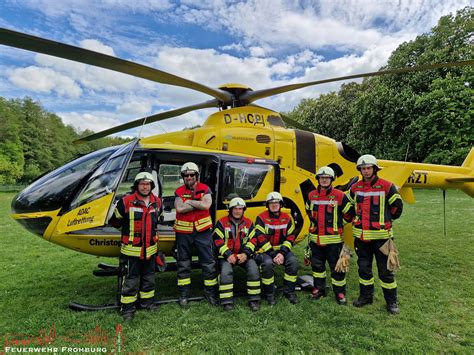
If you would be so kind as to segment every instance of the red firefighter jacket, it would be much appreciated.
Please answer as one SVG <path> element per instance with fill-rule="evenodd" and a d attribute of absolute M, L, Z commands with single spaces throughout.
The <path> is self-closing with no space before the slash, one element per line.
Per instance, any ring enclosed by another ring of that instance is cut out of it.
<path fill-rule="evenodd" d="M 342 243 L 343 225 L 343 219 L 350 220 L 350 216 L 348 213 L 351 207 L 349 200 L 345 194 L 341 191 L 332 187 L 325 188 L 319 187 L 308 194 L 308 199 L 305 206 L 311 221 L 309 232 L 310 240 L 319 245 L 335 244 Z"/>
<path fill-rule="evenodd" d="M 257 244 L 257 240 L 253 224 L 251 220 L 243 216 L 239 221 L 235 221 L 229 216 L 225 216 L 218 221 L 214 230 L 213 235 L 214 242 L 218 255 L 226 259 L 232 254 L 236 255 L 244 252 L 249 257 L 255 250 Z"/>
<path fill-rule="evenodd" d="M 295 226 L 293 219 L 289 214 L 282 212 L 275 214 L 266 210 L 257 216 L 255 226 L 256 236 L 258 241 L 258 245 L 263 251 L 267 253 L 273 258 L 279 252 L 285 255 L 290 251 L 296 238 L 294 234 Z"/>
<path fill-rule="evenodd" d="M 212 228 L 212 221 L 209 210 L 194 210 L 184 213 L 177 213 L 174 228 L 175 232 L 187 234 L 191 234 L 194 230 L 201 232 Z M 187 200 L 201 200 L 203 196 L 210 193 L 210 190 L 208 186 L 202 183 L 198 182 L 194 190 L 195 191 L 188 189 L 186 185 L 183 185 L 176 190 L 175 195 L 180 198 L 184 202 Z"/>
<path fill-rule="evenodd" d="M 128 256 L 137 257 L 141 259 L 149 259 L 157 253 L 157 244 L 158 240 L 157 227 L 162 209 L 161 200 L 153 194 L 150 194 L 148 207 L 137 192 L 134 193 L 125 196 L 118 202 L 110 223 L 115 227 L 122 229 L 121 248 L 121 253 Z"/>
<path fill-rule="evenodd" d="M 372 180 L 368 181 L 361 180 L 352 185 L 350 190 L 347 195 L 354 208 L 353 213 L 354 217 L 352 230 L 355 237 L 368 241 L 378 239 L 387 239 L 393 236 L 392 221 L 400 217 L 403 207 L 403 202 L 395 186 L 390 182 L 382 179 L 375 176 Z"/>

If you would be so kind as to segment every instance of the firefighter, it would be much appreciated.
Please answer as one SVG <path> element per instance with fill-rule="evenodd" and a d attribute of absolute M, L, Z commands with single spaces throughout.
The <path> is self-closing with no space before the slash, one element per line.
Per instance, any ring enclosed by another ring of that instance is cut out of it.
<path fill-rule="evenodd" d="M 379 178 L 377 173 L 380 169 L 376 158 L 372 155 L 362 155 L 357 162 L 357 167 L 363 178 L 352 185 L 348 193 L 348 197 L 354 208 L 353 210 L 354 218 L 352 224 L 352 231 L 355 238 L 354 245 L 358 258 L 360 296 L 352 303 L 356 307 L 362 307 L 373 303 L 374 291 L 374 279 L 372 271 L 372 263 L 375 256 L 380 281 L 387 306 L 387 311 L 392 314 L 396 314 L 400 312 L 397 300 L 397 284 L 393 273 L 387 267 L 387 256 L 378 249 L 393 237 L 392 221 L 400 217 L 403 207 L 402 199 L 394 185 L 390 182 Z"/>
<path fill-rule="evenodd" d="M 236 197 L 229 202 L 229 215 L 222 218 L 217 222 L 213 235 L 220 269 L 220 277 L 219 292 L 220 302 L 226 311 L 230 311 L 234 309 L 233 292 L 233 284 L 234 266 L 238 265 L 245 268 L 247 276 L 247 291 L 250 309 L 253 311 L 258 311 L 260 307 L 260 297 L 261 289 L 259 268 L 252 257 L 257 243 L 254 228 L 252 221 L 244 216 L 244 212 L 246 208 L 246 203 L 242 198 Z"/>
<path fill-rule="evenodd" d="M 211 190 L 206 184 L 199 182 L 199 168 L 194 162 L 186 162 L 181 169 L 181 175 L 184 181 L 184 185 L 180 186 L 175 192 L 175 201 L 176 217 L 174 228 L 176 234 L 177 256 L 177 278 L 179 293 L 179 303 L 181 307 L 186 307 L 188 303 L 191 280 L 191 266 L 193 245 L 196 248 L 203 274 L 205 290 L 204 295 L 210 305 L 217 305 L 217 287 L 216 264 L 212 239 L 212 229 L 213 225 L 209 210 L 212 203 Z"/>
<path fill-rule="evenodd" d="M 309 233 L 311 253 L 311 263 L 313 274 L 314 287 L 311 293 L 311 298 L 316 300 L 326 296 L 326 269 L 325 265 L 327 260 L 331 271 L 331 278 L 333 289 L 337 303 L 341 305 L 346 305 L 347 303 L 345 295 L 346 291 L 346 286 L 345 273 L 335 271 L 336 265 L 342 250 L 343 242 L 342 236 L 343 230 L 343 219 L 350 220 L 349 212 L 351 205 L 346 195 L 341 191 L 332 187 L 332 183 L 335 178 L 334 170 L 328 166 L 324 166 L 319 169 L 316 175 L 318 182 L 318 187 L 309 193 L 306 205 L 306 209 L 311 221 Z"/>
<path fill-rule="evenodd" d="M 256 220 L 255 227 L 258 245 L 262 249 L 263 253 L 261 256 L 262 278 L 263 288 L 267 302 L 271 305 L 276 304 L 274 281 L 274 265 L 284 265 L 285 270 L 284 279 L 284 296 L 293 304 L 299 303 L 295 291 L 295 285 L 297 278 L 298 262 L 296 257 L 291 251 L 295 238 L 294 232 L 295 226 L 293 219 L 290 215 L 281 211 L 284 203 L 283 199 L 280 193 L 276 192 L 270 192 L 266 198 L 266 204 L 267 210 L 258 215 Z"/>
<path fill-rule="evenodd" d="M 118 203 L 111 219 L 111 224 L 115 227 L 122 228 L 120 263 L 126 270 L 121 292 L 121 313 L 125 321 L 133 320 L 137 303 L 140 308 L 153 311 L 159 307 L 154 301 L 155 289 L 155 258 L 158 251 L 157 246 L 158 240 L 157 227 L 162 208 L 161 200 L 151 192 L 156 187 L 152 174 L 145 172 L 141 172 L 136 175 L 133 187 L 133 193 L 125 195 Z"/>

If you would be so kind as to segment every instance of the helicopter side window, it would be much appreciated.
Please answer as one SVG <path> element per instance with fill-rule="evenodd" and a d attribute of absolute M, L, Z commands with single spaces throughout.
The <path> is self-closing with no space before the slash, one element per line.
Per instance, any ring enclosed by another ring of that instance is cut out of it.
<path fill-rule="evenodd" d="M 183 181 L 181 177 L 181 172 L 180 174 L 182 164 L 178 165 L 174 164 L 160 164 L 158 175 L 162 185 L 163 192 L 162 197 L 173 197 L 174 202 L 174 193 L 177 188 L 183 184 Z"/>
<path fill-rule="evenodd" d="M 268 192 L 274 191 L 274 169 L 272 165 L 262 164 L 253 164 L 229 162 L 225 164 L 224 172 L 223 195 L 225 200 L 229 200 L 234 197 L 238 196 L 246 200 L 252 200 L 256 201 L 263 200 Z"/>
<path fill-rule="evenodd" d="M 103 149 L 78 158 L 55 170 L 39 178 L 19 194 L 12 207 L 15 213 L 26 213 L 40 210 L 45 211 L 54 210 L 62 207 L 78 190 L 83 179 L 102 163 L 110 156 L 121 148 L 116 146 Z"/>
<path fill-rule="evenodd" d="M 110 193 L 112 193 L 120 178 L 122 168 L 127 160 L 128 154 L 123 154 L 110 159 L 96 170 L 82 190 L 73 201 L 71 204 L 72 209 L 76 208 L 86 203 L 99 198 Z"/>

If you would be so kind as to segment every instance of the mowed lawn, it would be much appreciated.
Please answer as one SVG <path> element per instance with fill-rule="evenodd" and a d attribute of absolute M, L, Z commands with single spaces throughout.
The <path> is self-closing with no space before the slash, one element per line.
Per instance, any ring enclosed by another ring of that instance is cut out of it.
<path fill-rule="evenodd" d="M 395 316 L 387 314 L 381 290 L 376 276 L 376 298 L 373 305 L 360 309 L 335 304 L 331 290 L 328 297 L 318 301 L 309 300 L 308 292 L 299 292 L 300 304 L 292 305 L 280 297 L 275 307 L 263 306 L 259 312 L 253 313 L 247 308 L 245 299 L 239 298 L 235 312 L 226 313 L 203 302 L 195 302 L 185 311 L 176 304 L 164 304 L 157 313 L 138 312 L 134 321 L 129 324 L 122 324 L 120 315 L 114 311 L 88 312 L 73 312 L 67 308 L 71 300 L 94 304 L 113 302 L 116 282 L 115 278 L 100 278 L 92 276 L 92 271 L 100 261 L 115 264 L 116 260 L 80 254 L 49 243 L 29 233 L 9 217 L 12 193 L 0 193 L 0 239 L 1 243 L 0 298 L 0 334 L 3 340 L 2 352 L 6 346 L 21 346 L 42 347 L 44 341 L 50 341 L 49 347 L 103 348 L 128 352 L 189 353 L 295 353 L 324 352 L 334 353 L 441 352 L 474 353 L 474 199 L 458 191 L 447 191 L 447 236 L 443 234 L 443 201 L 441 191 L 420 190 L 416 192 L 417 204 L 406 206 L 401 219 L 395 223 L 396 240 L 401 256 L 402 269 L 397 274 L 401 314 Z M 157 275 L 158 298 L 173 298 L 177 292 L 174 272 Z M 354 256 L 348 276 L 348 298 L 351 304 L 358 294 L 358 279 L 356 261 Z M 199 271 L 193 273 L 193 294 L 202 295 Z M 310 274 L 310 268 L 302 266 L 303 244 L 295 248 L 301 260 L 299 274 Z M 237 273 L 237 278 L 243 282 L 243 273 Z M 281 271 L 277 282 L 281 285 Z"/>

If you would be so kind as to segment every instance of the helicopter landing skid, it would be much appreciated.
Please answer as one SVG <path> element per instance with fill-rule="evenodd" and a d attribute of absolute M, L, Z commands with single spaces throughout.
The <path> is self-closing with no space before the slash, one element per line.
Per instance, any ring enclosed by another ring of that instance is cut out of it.
<path fill-rule="evenodd" d="M 117 289 L 114 303 L 110 304 L 94 305 L 84 304 L 72 301 L 68 304 L 70 309 L 76 311 L 91 311 L 114 310 L 118 310 L 120 307 L 120 299 L 123 280 L 123 276 L 125 275 L 125 269 L 119 266 L 111 265 L 102 262 L 97 265 L 99 269 L 93 271 L 93 275 L 98 277 L 117 276 Z M 177 297 L 172 299 L 155 300 L 155 304 L 159 305 L 178 302 Z M 176 271 L 177 267 L 176 262 L 167 262 L 165 271 Z M 205 299 L 202 295 L 188 298 L 188 301 L 201 301 Z M 193 259 L 191 269 L 199 268 L 200 266 L 199 262 Z"/>

